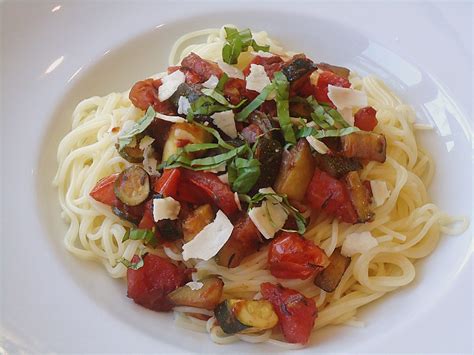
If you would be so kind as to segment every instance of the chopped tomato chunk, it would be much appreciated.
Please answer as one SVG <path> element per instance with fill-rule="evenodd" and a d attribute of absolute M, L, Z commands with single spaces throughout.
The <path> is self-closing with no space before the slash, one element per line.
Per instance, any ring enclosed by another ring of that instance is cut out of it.
<path fill-rule="evenodd" d="M 321 102 L 332 103 L 328 96 L 328 85 L 331 85 L 340 87 L 349 88 L 351 84 L 348 79 L 339 76 L 329 71 L 324 71 L 319 74 L 318 80 L 317 84 L 315 88 L 314 95 L 317 101 Z"/>
<path fill-rule="evenodd" d="M 153 189 L 157 193 L 161 194 L 165 197 L 175 197 L 177 193 L 181 175 L 181 171 L 178 169 L 165 169 L 162 175 L 155 183 Z"/>
<path fill-rule="evenodd" d="M 151 199 L 145 203 L 145 207 L 144 209 L 143 216 L 138 226 L 139 229 L 151 229 L 155 226 L 153 215 L 153 199 Z"/>
<path fill-rule="evenodd" d="M 167 298 L 168 294 L 184 284 L 187 278 L 187 273 L 185 269 L 179 268 L 169 261 L 156 255 L 148 254 L 143 258 L 144 264 L 139 270 L 128 269 L 127 273 L 128 297 L 133 299 L 136 303 L 153 310 L 158 311 L 170 311 L 174 305 Z M 139 256 L 134 256 L 131 262 L 135 263 L 139 261 Z"/>
<path fill-rule="evenodd" d="M 264 134 L 263 130 L 257 125 L 258 124 L 252 123 L 246 127 L 242 129 L 241 134 L 244 139 L 249 143 L 252 144 L 256 142 L 258 137 Z"/>
<path fill-rule="evenodd" d="M 258 92 L 246 89 L 246 83 L 244 80 L 236 78 L 229 78 L 225 84 L 223 89 L 224 95 L 229 101 L 231 104 L 236 105 L 242 100 L 246 98 L 248 103 L 253 100 L 258 94 Z"/>
<path fill-rule="evenodd" d="M 117 173 L 106 177 L 100 180 L 95 186 L 90 193 L 90 196 L 96 200 L 107 205 L 112 206 L 116 205 L 118 201 L 114 192 L 114 185 L 117 178 L 119 174 Z"/>
<path fill-rule="evenodd" d="M 187 182 L 187 190 L 197 189 L 204 194 L 220 209 L 229 217 L 239 210 L 235 201 L 233 192 L 231 190 L 228 184 L 223 183 L 217 176 L 218 175 L 209 172 L 195 171 L 184 169 L 182 171 L 183 182 Z"/>
<path fill-rule="evenodd" d="M 167 100 L 163 102 L 159 101 L 158 96 L 158 89 L 162 84 L 161 80 L 148 79 L 140 81 L 134 84 L 129 94 L 129 97 L 132 103 L 138 108 L 142 110 L 147 110 L 149 106 L 153 106 L 154 110 L 161 113 L 170 115 L 175 114 L 175 109 L 171 103 Z"/>
<path fill-rule="evenodd" d="M 278 317 L 280 326 L 283 334 L 286 340 L 291 343 L 296 343 L 307 344 L 317 316 L 317 308 L 314 300 L 306 297 L 302 294 L 295 290 L 284 287 L 280 285 L 275 285 L 267 282 L 260 285 L 263 298 L 271 302 Z"/>
<path fill-rule="evenodd" d="M 351 202 L 349 193 L 347 187 L 343 182 L 336 179 L 330 175 L 318 169 L 316 169 L 312 179 L 308 187 L 306 194 L 306 198 L 313 208 L 323 210 L 329 214 L 337 217 L 344 222 L 355 224 L 357 221 L 357 214 Z"/>
<path fill-rule="evenodd" d="M 262 65 L 264 68 L 266 73 L 271 80 L 273 77 L 275 72 L 280 71 L 284 63 L 282 58 L 276 55 L 269 57 L 264 57 L 256 55 L 253 59 L 243 71 L 244 75 L 247 76 L 250 74 L 250 70 L 251 64 Z"/>
<path fill-rule="evenodd" d="M 270 267 L 270 271 L 273 276 L 284 279 L 306 279 L 314 275 L 328 264 L 328 259 L 324 252 L 311 241 L 306 239 L 298 234 L 293 232 L 283 232 L 271 242 L 268 254 L 268 262 Z"/>
<path fill-rule="evenodd" d="M 376 110 L 373 108 L 369 106 L 370 107 L 365 107 L 358 110 L 355 115 L 354 118 L 354 125 L 362 130 L 367 131 L 372 131 L 378 123 L 378 121 L 376 117 Z"/>
<path fill-rule="evenodd" d="M 195 74 L 199 75 L 202 81 L 206 81 L 213 75 L 219 78 L 223 73 L 216 63 L 211 62 L 204 59 L 192 52 L 181 61 L 182 67 L 192 70 Z"/>

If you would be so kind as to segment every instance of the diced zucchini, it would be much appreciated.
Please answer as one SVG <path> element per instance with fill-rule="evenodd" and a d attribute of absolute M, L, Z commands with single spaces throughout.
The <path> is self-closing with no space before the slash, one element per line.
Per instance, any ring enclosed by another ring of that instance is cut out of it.
<path fill-rule="evenodd" d="M 283 148 L 280 142 L 274 139 L 264 137 L 260 137 L 256 145 L 255 152 L 255 158 L 261 163 L 260 170 L 260 175 L 254 187 L 255 192 L 260 188 L 272 186 L 275 181 L 279 171 L 283 152 Z"/>
<path fill-rule="evenodd" d="M 350 198 L 353 205 L 357 213 L 358 217 L 358 222 L 363 223 L 369 221 L 373 219 L 374 215 L 370 208 L 371 202 L 370 194 L 367 188 L 364 186 L 359 177 L 359 174 L 355 171 L 350 171 L 346 176 L 346 181 L 349 191 Z"/>
<path fill-rule="evenodd" d="M 274 186 L 275 191 L 281 194 L 286 194 L 290 200 L 301 201 L 303 200 L 308 186 L 314 173 L 315 165 L 314 159 L 311 153 L 311 149 L 306 139 L 300 139 L 295 147 L 293 147 L 289 152 L 285 152 L 284 151 L 279 173 Z"/>
<path fill-rule="evenodd" d="M 218 305 L 221 299 L 223 291 L 223 280 L 213 277 L 201 281 L 204 285 L 199 289 L 193 290 L 188 286 L 185 285 L 168 294 L 168 297 L 175 306 L 187 306 L 207 309 L 212 310 Z"/>
<path fill-rule="evenodd" d="M 384 135 L 371 132 L 359 131 L 352 133 L 341 137 L 342 147 L 342 152 L 345 157 L 377 161 L 382 163 L 385 162 L 386 156 L 386 140 Z"/>
<path fill-rule="evenodd" d="M 134 163 L 141 163 L 144 159 L 143 155 L 143 151 L 137 146 L 133 147 L 129 146 L 126 146 L 122 149 L 117 151 L 123 158 L 129 162 Z"/>
<path fill-rule="evenodd" d="M 176 108 L 178 106 L 179 98 L 182 96 L 188 99 L 190 103 L 192 103 L 198 99 L 199 97 L 203 96 L 202 91 L 201 93 L 202 86 L 197 84 L 191 84 L 183 83 L 178 86 L 178 87 L 174 94 L 170 97 L 170 100 Z"/>
<path fill-rule="evenodd" d="M 252 333 L 257 332 L 275 327 L 279 321 L 271 303 L 265 300 L 252 300 L 228 299 L 218 305 L 214 311 L 215 316 L 219 324 L 225 333 L 229 334 L 242 333 Z"/>
<path fill-rule="evenodd" d="M 334 250 L 329 259 L 330 264 L 323 270 L 317 275 L 314 281 L 315 285 L 327 292 L 333 292 L 339 284 L 342 277 L 345 271 L 349 265 L 351 259 L 340 254 L 340 248 Z"/>
<path fill-rule="evenodd" d="M 301 78 L 305 76 L 309 76 L 315 69 L 316 71 L 316 66 L 313 61 L 308 58 L 303 54 L 297 54 L 288 62 L 282 66 L 281 70 L 286 77 L 290 83 L 296 81 Z"/>
<path fill-rule="evenodd" d="M 204 227 L 213 221 L 214 217 L 214 212 L 211 205 L 207 204 L 198 207 L 189 214 L 183 222 L 182 226 L 184 241 L 187 242 L 191 241 Z"/>
<path fill-rule="evenodd" d="M 150 193 L 150 181 L 148 173 L 141 167 L 135 165 L 126 169 L 119 174 L 114 185 L 114 191 L 117 198 L 125 204 L 129 206 L 137 206 L 146 200 Z"/>
<path fill-rule="evenodd" d="M 318 69 L 320 69 L 324 71 L 328 71 L 332 72 L 341 77 L 348 79 L 350 72 L 350 70 L 344 67 L 337 66 L 322 62 L 317 64 Z"/>
<path fill-rule="evenodd" d="M 183 232 L 181 227 L 181 223 L 177 220 L 164 219 L 155 223 L 156 227 L 158 230 L 161 237 L 167 241 L 174 241 L 183 238 Z"/>
<path fill-rule="evenodd" d="M 162 161 L 166 161 L 169 157 L 177 153 L 178 149 L 184 144 L 189 143 L 206 143 L 212 141 L 212 136 L 208 132 L 197 126 L 190 123 L 184 122 L 179 123 L 174 123 L 171 127 L 169 131 L 168 136 L 163 149 Z"/>
<path fill-rule="evenodd" d="M 348 172 L 362 169 L 362 165 L 357 159 L 351 158 L 347 158 L 342 156 L 326 154 L 317 154 L 316 159 L 317 165 L 324 171 L 328 173 L 332 176 L 338 179 L 346 175 Z"/>

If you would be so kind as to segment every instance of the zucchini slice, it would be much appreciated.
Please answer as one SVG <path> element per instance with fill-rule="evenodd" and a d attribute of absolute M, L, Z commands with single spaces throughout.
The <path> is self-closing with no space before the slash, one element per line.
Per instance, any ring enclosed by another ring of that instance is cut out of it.
<path fill-rule="evenodd" d="M 337 287 L 345 271 L 350 263 L 351 259 L 340 254 L 340 248 L 336 248 L 329 258 L 330 264 L 323 270 L 317 275 L 314 281 L 315 285 L 327 292 L 333 292 Z"/>
<path fill-rule="evenodd" d="M 131 166 L 120 173 L 114 185 L 114 191 L 116 196 L 120 201 L 129 206 L 137 206 L 146 200 L 150 193 L 150 181 L 148 173 L 142 168 L 138 166 Z"/>
<path fill-rule="evenodd" d="M 253 333 L 272 328 L 276 326 L 278 322 L 278 318 L 271 303 L 265 300 L 253 300 L 231 299 L 227 299 L 215 308 L 214 313 L 217 320 L 223 331 L 228 334 L 243 333 Z"/>
<path fill-rule="evenodd" d="M 223 293 L 223 281 L 215 276 L 201 281 L 203 285 L 200 289 L 192 290 L 189 286 L 185 285 L 168 294 L 168 297 L 175 306 L 186 306 L 202 308 L 210 310 L 213 310 L 220 301 Z"/>

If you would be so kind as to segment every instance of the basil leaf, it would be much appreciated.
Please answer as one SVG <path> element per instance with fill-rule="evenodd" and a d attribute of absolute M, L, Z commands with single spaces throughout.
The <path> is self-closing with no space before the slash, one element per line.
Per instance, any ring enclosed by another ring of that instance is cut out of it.
<path fill-rule="evenodd" d="M 215 143 L 197 143 L 195 144 L 188 144 L 182 148 L 183 152 L 188 153 L 189 153 L 206 150 L 210 149 L 219 148 L 219 144 Z"/>
<path fill-rule="evenodd" d="M 135 262 L 137 263 L 132 263 L 132 262 L 122 257 L 123 258 L 118 259 L 117 262 L 121 263 L 128 268 L 133 270 L 137 270 L 144 266 L 144 262 L 143 258 L 139 257 L 139 261 Z"/>
<path fill-rule="evenodd" d="M 129 238 L 132 240 L 142 240 L 146 243 L 150 243 L 155 237 L 155 233 L 151 230 L 145 229 L 131 229 L 130 232 Z"/>
<path fill-rule="evenodd" d="M 346 128 L 338 129 L 320 130 L 310 127 L 305 127 L 298 131 L 297 136 L 299 138 L 307 137 L 308 136 L 312 136 L 317 139 L 329 137 L 339 137 L 347 135 L 361 130 L 356 127 L 351 126 Z"/>
<path fill-rule="evenodd" d="M 258 52 L 259 51 L 268 52 L 270 48 L 270 46 L 268 45 L 258 45 L 255 40 L 252 40 L 252 41 L 251 45 L 254 50 Z"/>
<path fill-rule="evenodd" d="M 230 150 L 235 148 L 235 147 L 225 142 L 222 138 L 217 130 L 213 128 L 196 122 L 195 124 L 209 133 L 217 139 L 219 145 L 224 148 Z"/>
<path fill-rule="evenodd" d="M 316 124 L 317 124 L 322 128 L 327 129 L 332 127 L 337 128 L 343 128 L 350 127 L 350 124 L 344 120 L 344 119 L 337 110 L 326 104 L 321 104 L 317 102 L 312 96 L 307 98 L 308 103 L 310 103 L 314 111 L 311 115 Z M 341 127 L 335 127 L 336 123 Z"/>
<path fill-rule="evenodd" d="M 229 64 L 236 64 L 239 56 L 242 51 L 246 51 L 251 43 L 252 45 L 252 35 L 250 30 L 246 29 L 239 31 L 234 28 L 225 27 L 227 43 L 223 46 L 222 53 L 223 61 Z"/>
<path fill-rule="evenodd" d="M 202 115 L 209 116 L 214 113 L 228 110 L 229 108 L 228 106 L 217 103 L 214 99 L 208 96 L 201 96 L 195 101 L 191 104 L 191 110 L 188 111 L 188 115 L 191 116 L 198 115 Z"/>
<path fill-rule="evenodd" d="M 256 159 L 246 159 L 238 157 L 233 160 L 233 161 L 228 168 L 228 174 L 229 182 L 232 188 L 232 190 L 242 194 L 244 194 L 251 190 L 252 188 L 258 180 L 261 172 L 260 169 L 260 162 Z"/>
<path fill-rule="evenodd" d="M 201 90 L 202 93 L 207 96 L 210 97 L 220 104 L 225 106 L 229 108 L 234 108 L 234 105 L 230 104 L 224 96 L 220 93 L 213 89 L 208 89 L 206 88 Z"/>
<path fill-rule="evenodd" d="M 227 74 L 225 73 L 223 73 L 220 78 L 217 85 L 216 86 L 214 90 L 220 93 L 223 93 L 225 85 L 229 78 Z"/>
<path fill-rule="evenodd" d="M 273 80 L 276 91 L 277 114 L 281 129 L 283 133 L 285 140 L 286 141 L 293 144 L 296 144 L 296 139 L 292 124 L 290 119 L 289 112 L 289 83 L 285 75 L 281 72 L 275 72 L 274 75 L 274 80 Z"/>
<path fill-rule="evenodd" d="M 235 116 L 236 121 L 245 121 L 250 114 L 255 110 L 262 104 L 263 104 L 268 96 L 274 88 L 273 84 L 268 84 L 262 91 L 258 96 L 238 113 Z"/>
<path fill-rule="evenodd" d="M 151 123 L 155 117 L 156 113 L 152 106 L 149 106 L 144 116 L 138 121 L 135 124 L 130 130 L 124 133 L 118 137 L 118 150 L 122 150 L 129 144 L 130 144 L 134 136 L 143 132 Z"/>

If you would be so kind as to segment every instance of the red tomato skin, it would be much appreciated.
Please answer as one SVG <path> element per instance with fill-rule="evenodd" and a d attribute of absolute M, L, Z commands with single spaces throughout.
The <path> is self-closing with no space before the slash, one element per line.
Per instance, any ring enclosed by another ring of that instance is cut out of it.
<path fill-rule="evenodd" d="M 228 184 L 223 183 L 217 176 L 218 175 L 209 172 L 195 171 L 184 169 L 182 171 L 183 180 L 189 183 L 187 187 L 189 190 L 193 187 L 199 190 L 203 193 L 220 209 L 229 217 L 238 211 L 238 207 L 235 201 L 233 192 L 231 190 Z"/>
<path fill-rule="evenodd" d="M 127 296 L 135 301 L 134 302 L 152 310 L 159 311 L 170 311 L 173 307 L 173 305 L 166 296 L 171 292 L 184 284 L 187 278 L 185 270 L 179 268 L 168 260 L 152 254 L 148 254 L 143 258 L 144 264 L 139 270 L 127 269 L 127 281 L 128 289 Z M 132 262 L 138 262 L 138 256 L 134 256 Z"/>
<path fill-rule="evenodd" d="M 219 78 L 224 72 L 219 68 L 217 64 L 209 61 L 205 60 L 196 54 L 192 52 L 183 59 L 181 63 L 183 68 L 189 69 L 199 76 L 202 81 L 206 81 L 213 75 Z"/>
<path fill-rule="evenodd" d="M 351 202 L 347 186 L 341 181 L 334 178 L 325 172 L 318 169 L 316 169 L 312 179 L 308 187 L 306 194 L 306 199 L 311 205 L 313 209 L 323 210 L 329 214 L 337 217 L 344 222 L 353 224 L 357 223 L 357 214 Z"/>
<path fill-rule="evenodd" d="M 270 271 L 273 276 L 283 279 L 307 279 L 313 276 L 327 264 L 327 257 L 323 251 L 311 241 L 304 238 L 297 233 L 291 232 L 283 232 L 271 242 L 268 252 L 268 263 L 270 267 Z"/>
<path fill-rule="evenodd" d="M 154 227 L 153 210 L 153 199 L 151 199 L 145 203 L 145 207 L 144 209 L 143 216 L 138 226 L 139 229 L 150 229 L 150 230 Z"/>
<path fill-rule="evenodd" d="M 168 74 L 170 74 L 178 70 L 181 70 L 185 75 L 185 82 L 188 84 L 195 84 L 203 82 L 202 78 L 192 70 L 191 69 L 179 66 L 172 66 L 167 68 L 169 69 L 167 70 Z"/>
<path fill-rule="evenodd" d="M 98 182 L 95 186 L 90 193 L 90 196 L 97 201 L 105 204 L 111 206 L 115 206 L 118 201 L 114 192 L 114 185 L 117 178 L 119 174 L 117 173 L 106 177 L 98 181 Z"/>
<path fill-rule="evenodd" d="M 251 64 L 262 65 L 264 68 L 266 73 L 271 80 L 273 77 L 275 72 L 280 71 L 284 63 L 282 58 L 278 56 L 266 57 L 256 55 L 253 59 L 247 66 L 243 71 L 245 77 L 250 74 L 250 70 Z"/>
<path fill-rule="evenodd" d="M 280 326 L 283 334 L 286 340 L 291 343 L 297 343 L 306 344 L 311 334 L 317 315 L 317 308 L 314 300 L 307 298 L 296 290 L 286 288 L 280 285 L 275 285 L 267 282 L 260 285 L 262 297 L 271 302 L 278 317 Z"/>
<path fill-rule="evenodd" d="M 255 123 L 251 123 L 251 124 L 244 128 L 243 128 L 241 132 L 240 132 L 243 137 L 248 143 L 252 144 L 256 142 L 258 137 L 262 135 L 264 133 L 260 127 L 256 124 Z"/>
<path fill-rule="evenodd" d="M 129 94 L 129 98 L 136 107 L 142 110 L 146 111 L 150 105 L 153 107 L 155 111 L 165 114 L 170 115 L 176 114 L 176 111 L 172 103 L 167 100 L 163 102 L 159 101 L 158 96 L 158 89 L 162 84 L 161 80 L 147 79 L 146 80 L 140 81 L 134 84 Z"/>
<path fill-rule="evenodd" d="M 358 110 L 354 116 L 354 125 L 360 129 L 366 131 L 371 131 L 375 128 L 378 123 L 378 121 L 376 117 L 376 110 L 372 107 L 368 106 L 370 107 L 365 107 Z"/>
<path fill-rule="evenodd" d="M 154 185 L 153 190 L 157 193 L 161 194 L 165 197 L 172 197 L 174 198 L 177 194 L 178 187 L 181 180 L 181 173 L 180 169 L 165 169 L 161 177 L 157 179 Z"/>
<path fill-rule="evenodd" d="M 315 88 L 314 95 L 315 99 L 319 102 L 323 102 L 332 104 L 332 103 L 328 96 L 328 84 L 340 87 L 349 88 L 351 84 L 347 79 L 339 76 L 329 71 L 324 71 L 319 74 L 318 80 Z"/>
<path fill-rule="evenodd" d="M 258 92 L 246 89 L 246 84 L 245 80 L 240 79 L 236 78 L 229 78 L 225 84 L 223 89 L 224 95 L 228 100 L 231 104 L 236 105 L 243 99 L 247 99 L 247 102 L 251 102 L 257 95 L 258 97 Z"/>

